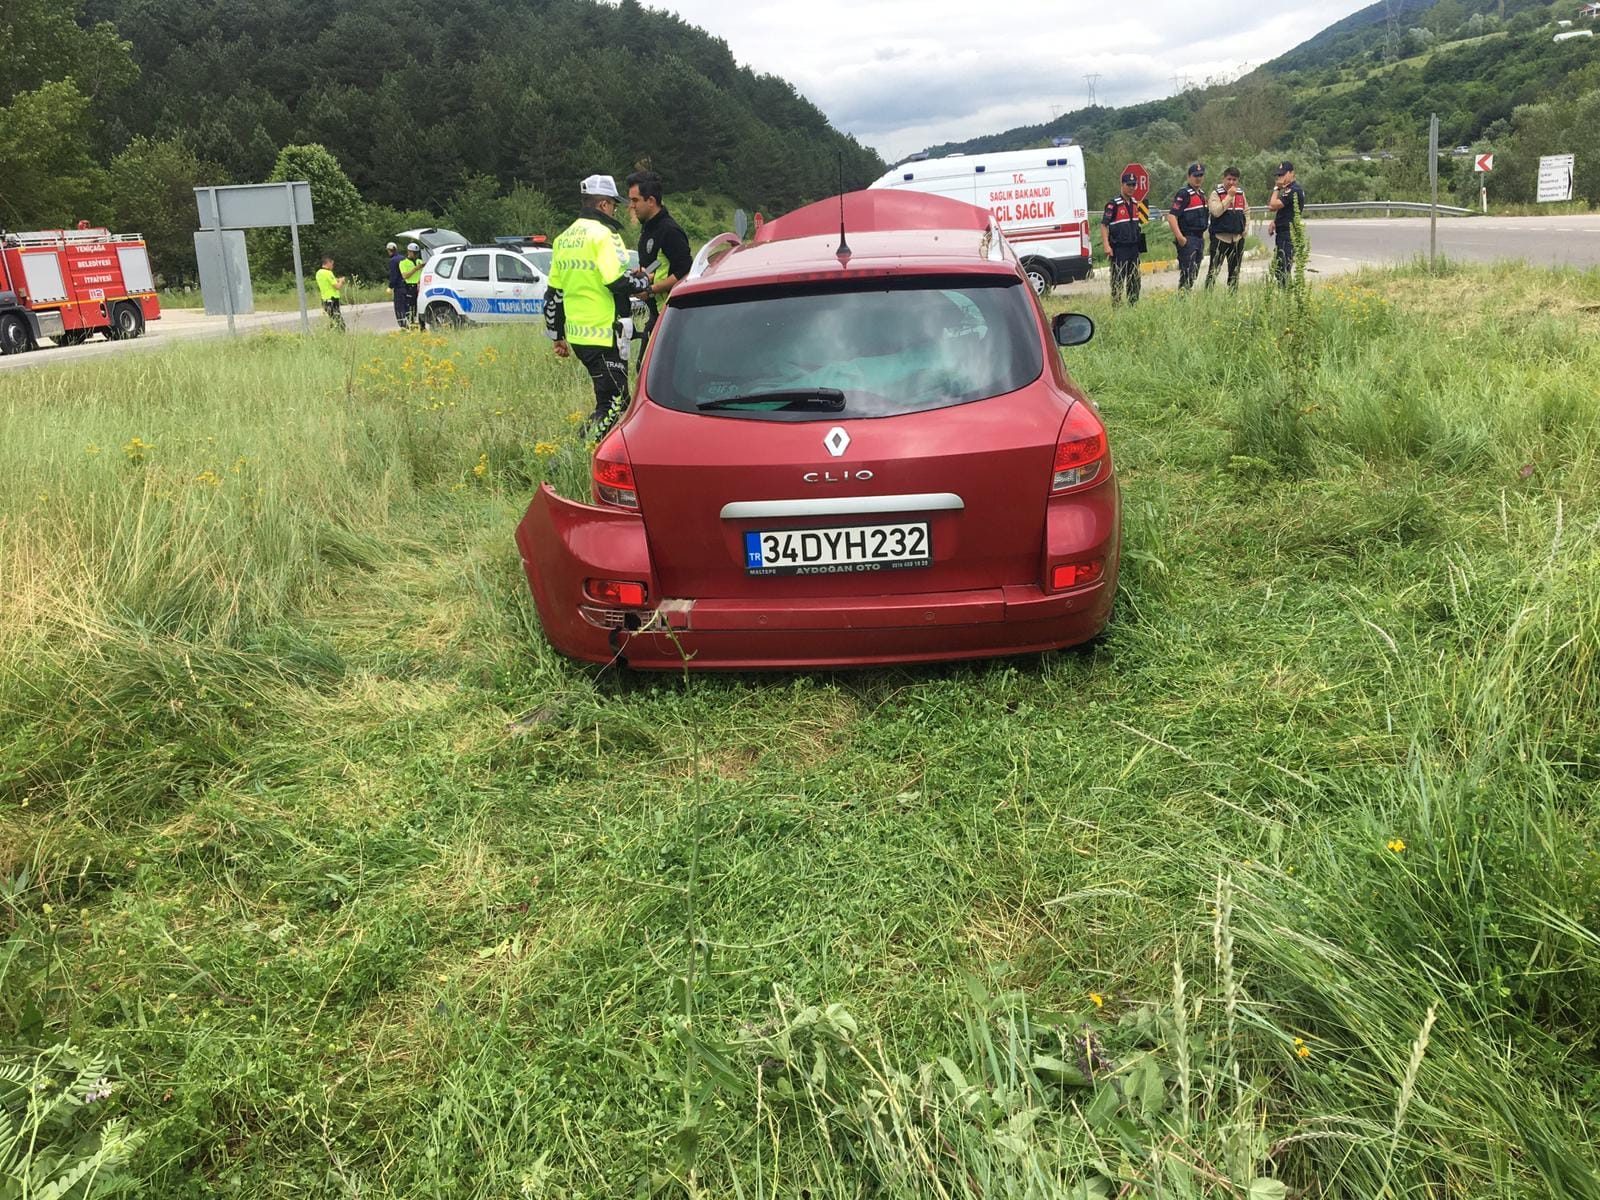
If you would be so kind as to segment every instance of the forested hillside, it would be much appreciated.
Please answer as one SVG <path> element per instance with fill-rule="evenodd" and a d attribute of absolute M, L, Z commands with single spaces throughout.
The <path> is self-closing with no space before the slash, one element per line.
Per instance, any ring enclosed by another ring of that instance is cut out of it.
<path fill-rule="evenodd" d="M 839 132 L 786 81 L 739 66 L 725 43 L 669 14 L 647 10 L 633 0 L 457 0 L 445 5 L 396 0 L 7 0 L 0 10 L 0 43 L 8 48 L 8 69 L 0 78 L 0 223 L 9 227 L 57 225 L 81 216 L 143 227 L 162 224 L 161 204 L 188 203 L 185 229 L 171 229 L 166 252 L 177 255 L 194 221 L 188 190 L 196 182 L 257 181 L 272 175 L 286 146 L 325 146 L 362 203 L 387 211 L 359 216 L 377 230 L 409 214 L 472 223 L 572 208 L 578 179 L 596 170 L 621 174 L 648 158 L 675 190 L 724 194 L 750 206 L 779 211 L 833 191 L 842 154 L 846 185 L 861 185 L 883 170 L 877 155 Z"/>
<path fill-rule="evenodd" d="M 1286 154 L 1315 170 L 1318 199 L 1397 198 L 1420 195 L 1426 181 L 1426 129 L 1430 113 L 1440 115 L 1442 146 L 1494 150 L 1499 157 L 1493 183 L 1495 199 L 1517 202 L 1533 200 L 1538 155 L 1557 152 L 1577 154 L 1577 191 L 1592 203 L 1600 203 L 1600 22 L 1585 22 L 1598 36 L 1556 43 L 1557 20 L 1575 21 L 1579 0 L 1393 0 L 1363 9 L 1239 80 L 1209 83 L 1165 99 L 1119 108 L 1096 107 L 1066 114 L 1055 121 L 931 149 L 930 154 L 985 152 L 1047 144 L 1055 137 L 1071 137 L 1084 146 L 1095 192 L 1112 190 L 1116 170 L 1131 157 L 1156 161 L 1164 180 L 1191 157 L 1238 159 L 1262 183 L 1270 162 Z M 1463 200 L 1476 199 L 1477 183 L 1464 156 L 1445 166 L 1445 187 Z"/>

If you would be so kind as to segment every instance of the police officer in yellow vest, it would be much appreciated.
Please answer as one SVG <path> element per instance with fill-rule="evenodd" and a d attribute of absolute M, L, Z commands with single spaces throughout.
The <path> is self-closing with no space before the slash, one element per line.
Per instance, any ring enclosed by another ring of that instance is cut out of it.
<path fill-rule="evenodd" d="M 424 268 L 420 247 L 415 241 L 407 244 L 406 256 L 400 260 L 397 268 L 402 286 L 404 308 L 398 298 L 396 305 L 396 314 L 402 329 L 416 322 L 418 317 L 417 308 L 420 282 Z"/>
<path fill-rule="evenodd" d="M 628 272 L 628 256 L 615 215 L 620 198 L 612 175 L 590 175 L 580 186 L 583 207 L 577 220 L 555 239 L 544 307 L 546 328 L 559 358 L 575 355 L 590 374 L 595 394 L 595 409 L 585 426 L 586 435 L 597 436 L 610 427 L 629 403 L 625 340 L 632 334 L 631 299 L 635 284 Z"/>

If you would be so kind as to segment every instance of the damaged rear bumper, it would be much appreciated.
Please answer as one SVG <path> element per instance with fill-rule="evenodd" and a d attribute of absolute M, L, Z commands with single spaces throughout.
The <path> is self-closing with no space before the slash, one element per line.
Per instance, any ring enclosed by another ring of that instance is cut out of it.
<path fill-rule="evenodd" d="M 1104 577 L 1089 585 L 1055 594 L 1030 584 L 947 592 L 840 598 L 660 598 L 642 520 L 639 515 L 567 501 L 542 485 L 517 530 L 517 542 L 545 634 L 557 652 L 596 664 L 620 659 L 639 669 L 762 669 L 839 667 L 938 661 L 1038 652 L 1079 644 L 1099 634 L 1108 621 L 1117 584 L 1114 541 Z M 651 603 L 646 609 L 626 610 L 597 605 L 584 593 L 586 579 L 634 579 L 646 584 Z"/>

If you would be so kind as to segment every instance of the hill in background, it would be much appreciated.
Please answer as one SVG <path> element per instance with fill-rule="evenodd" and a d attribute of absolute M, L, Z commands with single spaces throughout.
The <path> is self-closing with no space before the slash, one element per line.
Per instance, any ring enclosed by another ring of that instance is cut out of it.
<path fill-rule="evenodd" d="M 331 163 L 285 147 L 322 146 L 334 159 L 325 224 L 320 194 L 315 240 L 348 252 L 407 224 L 453 223 L 470 236 L 543 227 L 575 209 L 577 181 L 596 170 L 621 176 L 645 160 L 662 172 L 670 193 L 728 197 L 747 206 L 778 212 L 833 192 L 842 170 L 846 186 L 864 185 L 884 169 L 876 153 L 839 132 L 786 81 L 739 66 L 724 42 L 670 14 L 648 10 L 634 0 L 457 0 L 447 5 L 391 0 L 8 0 L 0 26 L 13 68 L 0 83 L 0 222 L 12 228 L 65 225 L 80 217 L 154 232 L 163 266 L 189 255 L 194 183 L 254 182 L 293 166 L 326 173 Z"/>
<path fill-rule="evenodd" d="M 1093 201 L 1114 191 L 1116 172 L 1130 159 L 1145 161 L 1160 187 L 1177 186 L 1188 160 L 1237 161 L 1258 193 L 1270 180 L 1270 165 L 1285 154 L 1294 159 L 1319 200 L 1421 197 L 1427 185 L 1426 143 L 1429 114 L 1440 115 L 1442 147 L 1464 145 L 1499 155 L 1491 192 L 1498 201 L 1532 202 L 1539 155 L 1564 151 L 1577 154 L 1577 193 L 1600 204 L 1600 22 L 1593 23 L 1597 37 L 1555 43 L 1556 21 L 1576 18 L 1578 0 L 1532 3 L 1522 0 L 1390 0 L 1355 13 L 1238 80 L 1211 83 L 1163 99 L 1116 108 L 1094 107 L 1068 113 L 1053 121 L 930 148 L 929 154 L 980 153 L 1045 145 L 1068 136 L 1084 147 Z M 1463 201 L 1476 201 L 1478 181 L 1464 155 L 1445 164 L 1441 187 Z"/>

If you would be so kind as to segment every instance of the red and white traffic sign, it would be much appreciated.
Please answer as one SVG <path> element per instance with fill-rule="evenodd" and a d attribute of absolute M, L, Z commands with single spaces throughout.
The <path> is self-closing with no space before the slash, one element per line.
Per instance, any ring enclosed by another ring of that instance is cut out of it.
<path fill-rule="evenodd" d="M 1140 163 L 1131 163 L 1123 168 L 1123 174 L 1134 174 L 1137 178 L 1134 185 L 1133 198 L 1141 202 L 1147 198 L 1150 190 L 1150 180 L 1146 170 Z"/>
<path fill-rule="evenodd" d="M 1491 153 L 1478 155 L 1475 160 L 1475 171 L 1478 173 L 1485 173 L 1492 172 L 1494 161 L 1494 155 Z"/>

